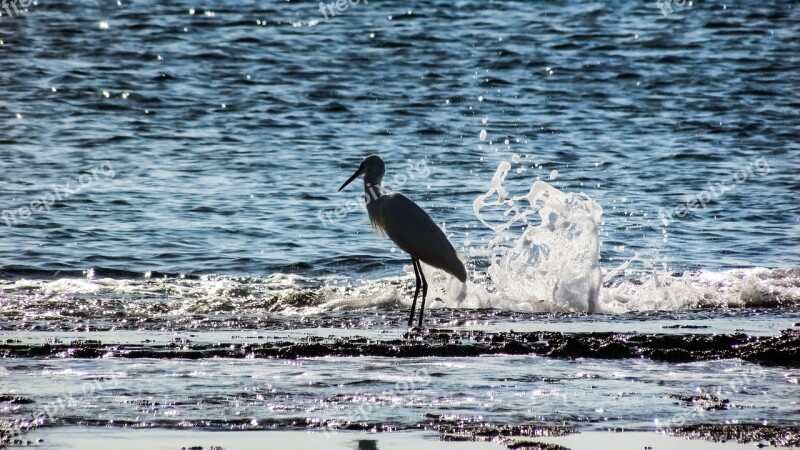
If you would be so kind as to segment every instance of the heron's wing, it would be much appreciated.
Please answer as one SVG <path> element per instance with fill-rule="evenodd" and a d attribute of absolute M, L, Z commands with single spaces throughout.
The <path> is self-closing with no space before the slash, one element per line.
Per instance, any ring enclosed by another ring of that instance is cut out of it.
<path fill-rule="evenodd" d="M 459 259 L 453 247 L 443 232 L 433 221 L 428 214 L 412 201 L 398 192 L 380 197 L 380 210 L 378 227 L 383 230 L 398 247 L 408 253 L 414 258 L 418 259 L 430 265 L 446 271 L 464 282 L 467 276 L 465 267 Z"/>

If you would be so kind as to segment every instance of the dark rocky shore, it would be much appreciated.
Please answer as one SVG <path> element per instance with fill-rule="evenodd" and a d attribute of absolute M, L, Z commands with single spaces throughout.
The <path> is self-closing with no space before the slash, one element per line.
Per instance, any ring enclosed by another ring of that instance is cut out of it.
<path fill-rule="evenodd" d="M 671 363 L 734 358 L 765 365 L 800 367 L 800 330 L 784 330 L 775 336 L 761 337 L 744 334 L 689 334 L 585 333 L 535 332 L 529 333 L 433 330 L 410 333 L 401 339 L 374 340 L 363 337 L 306 337 L 292 341 L 274 341 L 263 343 L 234 343 L 198 344 L 186 339 L 178 339 L 165 345 L 143 342 L 139 344 L 116 344 L 90 340 L 34 345 L 8 340 L 0 344 L 0 357 L 13 358 L 36 357 L 83 358 L 116 357 L 125 358 L 177 358 L 198 359 L 214 357 L 237 358 L 274 358 L 289 359 L 326 356 L 351 357 L 373 356 L 402 358 L 415 357 L 470 357 L 500 354 L 524 355 L 528 354 L 559 358 L 596 358 L 601 359 L 644 358 Z"/>
<path fill-rule="evenodd" d="M 696 425 L 669 429 L 668 434 L 694 439 L 700 439 L 718 442 L 725 442 L 729 441 L 743 443 L 756 443 L 759 448 L 768 446 L 785 447 L 795 447 L 800 446 L 800 427 L 784 427 L 748 424 L 725 424 L 721 425 Z"/>
<path fill-rule="evenodd" d="M 503 443 L 510 449 L 566 450 L 563 446 L 537 442 L 535 438 L 564 436 L 580 432 L 576 429 L 568 426 L 528 425 L 495 425 L 483 423 L 455 422 L 434 418 L 429 422 L 409 429 L 426 429 L 438 432 L 443 441 L 490 441 Z M 722 442 L 755 443 L 758 448 L 769 447 L 795 447 L 800 445 L 800 427 L 781 427 L 756 424 L 738 424 L 734 425 L 696 425 L 669 429 L 666 434 L 693 439 Z M 29 445 L 40 440 L 23 436 L 18 432 L 0 429 L 0 447 Z M 379 433 L 397 431 L 397 428 L 384 426 L 380 424 L 352 423 L 337 428 L 343 431 L 371 431 Z M 288 429 L 317 429 L 321 431 L 326 427 L 321 424 L 305 424 L 295 422 Z M 93 424 L 99 426 L 106 426 L 102 424 Z"/>

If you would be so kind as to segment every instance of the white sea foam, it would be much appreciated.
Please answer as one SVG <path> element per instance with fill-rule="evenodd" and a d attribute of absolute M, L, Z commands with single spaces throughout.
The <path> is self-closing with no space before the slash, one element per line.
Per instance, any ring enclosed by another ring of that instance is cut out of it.
<path fill-rule="evenodd" d="M 607 269 L 603 276 L 599 267 L 600 247 L 599 226 L 603 208 L 583 193 L 565 193 L 540 180 L 535 181 L 526 195 L 516 196 L 504 187 L 504 180 L 513 166 L 507 162 L 502 162 L 493 176 L 490 189 L 476 198 L 473 207 L 477 219 L 496 234 L 486 249 L 470 249 L 470 258 L 487 258 L 490 264 L 484 276 L 477 276 L 467 283 L 466 294 L 454 279 L 445 273 L 426 266 L 425 270 L 435 281 L 432 295 L 441 299 L 438 306 L 485 308 L 489 307 L 522 311 L 545 312 L 556 311 L 614 313 L 655 310 L 673 310 L 703 307 L 727 307 L 791 305 L 800 304 L 800 269 L 775 269 L 759 268 L 688 272 L 676 275 L 664 263 L 659 267 L 637 255 L 619 266 Z M 485 209 L 494 210 L 494 221 L 484 213 Z"/>
<path fill-rule="evenodd" d="M 304 315 L 339 310 L 409 308 L 413 289 L 413 271 L 408 264 L 405 275 L 375 280 L 355 280 L 342 278 L 310 279 L 292 275 L 260 278 L 205 277 L 198 279 L 121 280 L 115 279 L 97 279 L 21 280 L 0 282 L 0 315 L 16 316 L 23 310 L 26 316 L 35 317 L 41 314 L 49 318 L 78 311 L 87 316 L 109 317 L 116 313 L 146 316 L 164 316 L 200 314 L 228 314 L 264 316 L 274 314 Z M 800 269 L 780 269 L 758 268 L 689 272 L 673 275 L 652 267 L 639 270 L 626 269 L 604 284 L 595 303 L 595 312 L 606 313 L 715 307 L 800 306 Z M 549 260 L 530 272 L 543 279 L 516 281 L 514 274 L 530 273 L 524 264 L 514 268 L 512 252 L 498 254 L 493 270 L 468 282 L 464 299 L 459 302 L 462 284 L 452 276 L 423 265 L 430 287 L 426 308 L 450 307 L 489 308 L 535 312 L 585 312 L 589 310 L 588 296 L 596 281 L 571 269 L 564 273 L 572 283 L 563 283 L 554 276 L 546 276 L 535 270 L 556 263 Z M 501 272 L 510 265 L 514 272 Z M 494 280 L 504 283 L 497 287 Z"/>
<path fill-rule="evenodd" d="M 475 200 L 473 208 L 477 219 L 496 233 L 485 251 L 472 252 L 476 257 L 482 254 L 490 259 L 485 284 L 471 284 L 462 306 L 493 307 L 532 311 L 566 310 L 592 312 L 596 310 L 601 278 L 599 263 L 599 226 L 602 209 L 597 203 L 583 194 L 565 193 L 540 180 L 535 181 L 526 195 L 515 196 L 502 185 L 513 165 L 503 161 L 492 178 L 490 189 Z M 490 224 L 484 209 L 495 211 L 495 225 Z M 450 306 L 457 306 L 451 301 L 446 303 Z"/>

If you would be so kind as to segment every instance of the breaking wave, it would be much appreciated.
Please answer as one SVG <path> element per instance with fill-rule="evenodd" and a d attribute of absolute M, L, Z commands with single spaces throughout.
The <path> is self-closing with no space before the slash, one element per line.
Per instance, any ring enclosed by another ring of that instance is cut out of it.
<path fill-rule="evenodd" d="M 473 207 L 477 220 L 489 228 L 495 236 L 485 245 L 467 247 L 471 278 L 465 285 L 446 273 L 422 264 L 431 285 L 428 306 L 434 308 L 489 308 L 526 312 L 569 312 L 614 313 L 718 307 L 800 306 L 800 268 L 754 268 L 713 271 L 674 272 L 664 263 L 657 265 L 637 255 L 620 266 L 603 270 L 600 266 L 600 221 L 604 209 L 583 193 L 566 193 L 537 178 L 525 195 L 514 195 L 503 184 L 513 164 L 501 162 L 486 193 L 476 197 Z M 44 271 L 6 268 L 0 281 L 0 313 L 13 320 L 71 317 L 128 317 L 146 320 L 151 317 L 229 315 L 255 316 L 298 315 L 365 309 L 406 309 L 411 303 L 413 271 L 407 264 L 404 276 L 375 279 L 358 279 L 341 276 L 308 276 L 278 272 L 266 277 L 201 276 L 154 273 L 140 274 L 101 268 L 80 271 L 48 273 Z"/>

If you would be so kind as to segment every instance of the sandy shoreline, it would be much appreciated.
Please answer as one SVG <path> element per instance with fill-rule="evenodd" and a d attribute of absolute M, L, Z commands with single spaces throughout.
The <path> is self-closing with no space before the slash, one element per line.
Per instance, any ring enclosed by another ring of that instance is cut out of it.
<path fill-rule="evenodd" d="M 252 450 L 270 448 L 289 448 L 293 450 L 340 449 L 368 450 L 373 449 L 388 450 L 414 448 L 422 450 L 454 449 L 491 450 L 510 448 L 510 444 L 522 445 L 514 448 L 537 448 L 524 446 L 535 442 L 557 445 L 574 450 L 606 449 L 625 450 L 640 450 L 648 447 L 659 450 L 718 450 L 753 449 L 755 444 L 726 443 L 692 440 L 650 432 L 590 432 L 558 437 L 546 437 L 508 442 L 482 442 L 444 441 L 437 433 L 420 431 L 407 431 L 390 433 L 346 432 L 340 431 L 332 433 L 300 431 L 218 431 L 108 428 L 71 426 L 38 430 L 25 437 L 36 449 L 62 449 L 111 448 L 118 450 L 162 449 L 167 450 L 187 449 L 200 450 Z"/>

